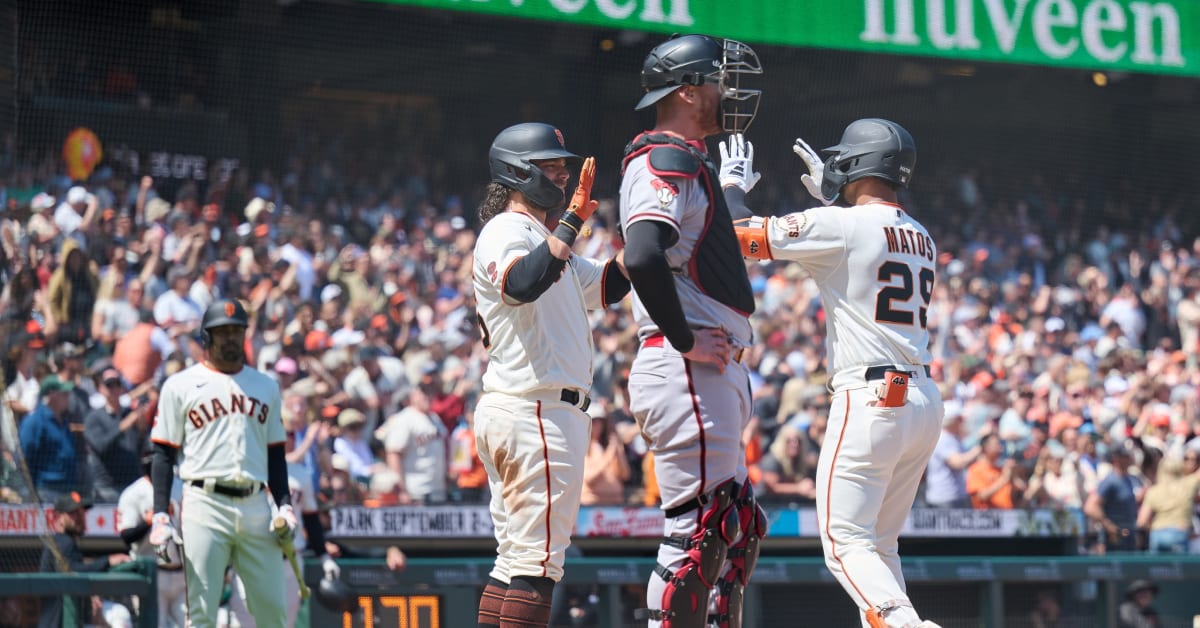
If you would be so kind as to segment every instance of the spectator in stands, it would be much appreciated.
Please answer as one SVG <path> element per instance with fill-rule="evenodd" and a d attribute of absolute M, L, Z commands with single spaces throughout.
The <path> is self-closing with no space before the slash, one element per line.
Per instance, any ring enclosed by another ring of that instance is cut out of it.
<path fill-rule="evenodd" d="M 100 375 L 100 394 L 104 401 L 104 405 L 91 411 L 84 419 L 84 435 L 88 448 L 88 459 L 93 481 L 93 496 L 102 503 L 116 503 L 122 490 L 141 476 L 140 458 L 149 425 L 148 404 L 134 410 L 122 401 L 127 390 L 120 374 L 115 368 L 105 368 Z"/>
<path fill-rule="evenodd" d="M 605 404 L 593 403 L 587 411 L 591 418 L 589 444 L 584 460 L 584 480 L 580 504 L 589 506 L 618 505 L 624 504 L 624 484 L 629 478 L 631 473 L 624 447 L 616 433 Z"/>
<path fill-rule="evenodd" d="M 426 386 L 416 386 L 409 391 L 407 407 L 390 417 L 376 433 L 376 437 L 383 442 L 386 453 L 387 467 L 400 476 L 401 487 L 399 497 L 400 503 L 411 503 L 424 504 L 445 502 L 447 498 L 446 476 L 447 468 L 448 431 L 439 417 L 430 410 L 430 392 Z"/>
<path fill-rule="evenodd" d="M 90 573 L 106 571 L 111 567 L 130 561 L 129 555 L 124 553 L 112 554 L 103 559 L 84 561 L 78 542 L 87 529 L 86 510 L 91 507 L 91 501 L 80 497 L 78 493 L 66 492 L 56 497 L 54 501 L 53 524 L 54 534 L 49 545 L 42 552 L 39 572 L 75 572 Z M 86 602 L 84 598 L 42 597 L 42 608 L 38 628 L 61 628 L 67 625 L 64 621 L 71 617 L 75 618 L 73 626 L 83 627 L 85 614 L 90 610 L 92 624 L 109 625 L 110 621 L 120 618 L 129 623 L 130 616 L 127 609 L 114 607 L 113 603 L 101 601 L 99 597 L 93 597 Z M 74 609 L 69 612 L 63 607 L 68 604 Z"/>
<path fill-rule="evenodd" d="M 1075 460 L 1069 457 L 1066 447 L 1055 439 L 1047 442 L 1040 454 L 1025 491 L 1024 500 L 1027 506 L 1050 508 L 1060 510 L 1069 508 L 1074 509 L 1081 508 L 1086 494 L 1083 485 L 1083 477 L 1077 468 Z"/>
<path fill-rule="evenodd" d="M 454 500 L 462 503 L 475 504 L 486 502 L 490 492 L 486 470 L 478 454 L 474 433 L 474 411 L 469 407 L 451 434 L 448 467 L 448 475 L 455 479 Z"/>
<path fill-rule="evenodd" d="M 1158 591 L 1158 586 L 1147 580 L 1140 579 L 1132 582 L 1126 590 L 1125 601 L 1120 604 L 1118 615 L 1118 628 L 1157 628 L 1162 625 L 1157 610 L 1152 606 Z"/>
<path fill-rule="evenodd" d="M 27 224 L 26 229 L 30 244 L 35 247 L 51 247 L 59 241 L 61 233 L 53 219 L 53 214 L 50 210 L 55 209 L 56 201 L 54 197 L 43 192 L 36 195 L 31 201 L 30 206 L 33 213 Z"/>
<path fill-rule="evenodd" d="M 1013 509 L 1016 505 L 1024 485 L 1015 473 L 1019 463 L 1015 458 L 1004 456 L 1004 446 L 999 434 L 992 432 L 980 439 L 982 455 L 967 468 L 966 487 L 974 509 Z"/>
<path fill-rule="evenodd" d="M 805 439 L 803 433 L 791 424 L 785 424 L 778 432 L 761 461 L 762 475 L 763 501 L 770 503 L 805 502 L 812 503 L 816 496 L 815 477 L 815 468 L 809 466 Z"/>
<path fill-rule="evenodd" d="M 403 400 L 411 387 L 405 373 L 404 363 L 400 359 L 385 355 L 376 347 L 367 345 L 360 348 L 357 352 L 358 366 L 348 373 L 343 383 L 343 387 L 350 403 L 365 405 L 366 430 L 371 432 L 387 418 L 399 412 Z"/>
<path fill-rule="evenodd" d="M 340 412 L 337 421 L 340 433 L 334 440 L 333 449 L 334 453 L 343 457 L 347 465 L 346 470 L 355 481 L 366 484 L 375 469 L 381 468 L 375 461 L 372 451 L 365 435 L 366 419 L 364 415 L 360 410 L 353 408 L 346 408 Z"/>
<path fill-rule="evenodd" d="M 98 219 L 98 200 L 82 186 L 73 186 L 68 191 L 65 199 L 57 208 L 54 214 L 54 221 L 59 230 L 63 235 L 78 240 L 81 245 L 86 244 L 86 235 L 94 220 Z"/>
<path fill-rule="evenodd" d="M 160 295 L 155 303 L 153 310 L 156 324 L 165 329 L 173 339 L 193 334 L 198 328 L 204 311 L 188 295 L 193 279 L 190 271 L 184 265 L 172 265 L 167 273 L 167 283 L 170 289 Z"/>
<path fill-rule="evenodd" d="M 96 302 L 92 318 L 91 336 L 106 354 L 111 354 L 117 340 L 132 331 L 140 321 L 140 305 L 144 296 L 143 284 L 140 278 L 136 277 L 127 280 L 121 273 L 110 273 L 102 282 L 101 292 L 108 295 Z"/>
<path fill-rule="evenodd" d="M 1189 535 L 1192 528 L 1192 520 L 1200 487 L 1200 472 L 1194 471 L 1185 475 L 1185 464 L 1182 459 L 1169 455 L 1159 463 L 1155 484 L 1147 489 L 1138 513 L 1137 525 L 1139 529 L 1149 529 L 1148 548 L 1151 553 L 1187 553 Z"/>
<path fill-rule="evenodd" d="M 47 290 L 48 304 L 57 325 L 57 338 L 61 341 L 83 343 L 89 340 L 91 336 L 92 310 L 97 297 L 98 279 L 94 271 L 90 268 L 87 256 L 76 240 L 66 240 L 63 245 L 60 255 L 60 264 L 51 277 Z"/>
<path fill-rule="evenodd" d="M 971 508 L 971 498 L 967 491 L 966 477 L 968 468 L 982 454 L 982 446 L 977 444 L 968 449 L 963 444 L 965 426 L 961 402 L 945 403 L 945 411 L 942 431 L 926 470 L 925 501 L 930 507 L 947 508 Z M 978 437 L 987 436 L 993 429 L 991 422 L 986 422 Z"/>
<path fill-rule="evenodd" d="M 132 386 L 138 386 L 152 379 L 159 367 L 174 350 L 174 344 L 166 331 L 154 323 L 152 311 L 141 310 L 139 323 L 130 331 L 116 340 L 113 350 L 112 364 Z"/>
<path fill-rule="evenodd" d="M 1129 469 L 1133 462 L 1131 450 L 1134 446 L 1131 441 L 1122 440 L 1113 443 L 1109 450 L 1110 472 L 1101 479 L 1095 491 L 1088 496 L 1084 506 L 1084 512 L 1097 526 L 1097 531 L 1100 535 L 1100 550 L 1104 552 L 1115 551 L 1131 551 L 1136 549 L 1137 541 L 1136 529 L 1138 509 L 1138 485 L 1130 475 Z"/>
<path fill-rule="evenodd" d="M 4 366 L 6 370 L 12 369 L 9 373 L 5 373 L 5 381 L 9 381 L 5 393 L 5 403 L 13 413 L 14 421 L 18 422 L 36 407 L 39 396 L 40 385 L 35 372 L 38 352 L 44 349 L 44 342 L 37 338 L 20 332 L 15 339 L 16 340 L 8 350 L 9 357 Z"/>
<path fill-rule="evenodd" d="M 43 501 L 51 501 L 76 489 L 79 478 L 79 457 L 75 440 L 70 428 L 69 407 L 73 385 L 60 379 L 57 375 L 48 375 L 41 380 L 39 394 L 41 401 L 29 416 L 21 422 L 19 430 L 20 442 L 33 486 Z"/>

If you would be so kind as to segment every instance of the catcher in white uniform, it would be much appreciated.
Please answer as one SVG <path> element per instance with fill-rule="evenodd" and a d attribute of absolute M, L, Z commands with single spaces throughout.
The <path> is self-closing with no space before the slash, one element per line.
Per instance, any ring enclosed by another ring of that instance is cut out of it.
<path fill-rule="evenodd" d="M 898 553 L 898 536 L 908 515 L 924 469 L 938 440 L 944 410 L 940 394 L 930 375 L 926 314 L 934 287 L 936 248 L 926 229 L 898 204 L 897 189 L 908 185 L 916 160 L 916 145 L 907 131 L 894 122 L 875 118 L 855 121 L 846 128 L 839 144 L 824 150 L 833 154 L 824 162 L 799 138 L 795 148 L 810 170 L 802 179 L 809 191 L 827 206 L 774 218 L 751 218 L 736 231 L 747 258 L 795 260 L 811 273 L 820 288 L 827 319 L 827 350 L 833 395 L 828 427 L 817 469 L 817 515 L 827 566 L 860 609 L 864 627 L 936 627 L 935 623 L 921 620 L 907 596 Z M 839 198 L 850 207 L 828 206 Z M 731 150 L 740 153 L 740 145 L 731 144 Z"/>
<path fill-rule="evenodd" d="M 564 558 L 579 509 L 590 420 L 586 412 L 592 379 L 593 345 L 587 311 L 620 301 L 630 288 L 621 265 L 621 254 L 607 262 L 582 258 L 571 253 L 571 245 L 598 204 L 589 198 L 595 169 L 591 157 L 584 161 L 578 187 L 565 214 L 561 214 L 571 167 L 581 159 L 566 149 L 561 131 L 544 123 L 524 123 L 507 128 L 496 137 L 489 152 L 491 181 L 479 210 L 483 226 L 474 251 L 473 273 L 482 342 L 490 357 L 475 415 L 476 448 L 488 474 L 492 497 L 490 507 L 498 545 L 496 562 L 479 604 L 478 626 L 547 626 L 553 586 L 562 576 Z"/>
<path fill-rule="evenodd" d="M 643 96 L 636 109 L 656 106 L 656 128 L 637 136 L 626 148 L 620 195 L 620 213 L 626 239 L 626 262 L 635 292 L 633 306 L 641 343 L 628 380 L 631 409 L 652 452 L 666 521 L 656 567 L 647 587 L 647 606 L 635 615 L 663 628 L 740 627 L 743 591 L 753 571 L 766 525 L 747 479 L 742 433 L 751 416 L 749 370 L 743 358 L 752 341 L 751 315 L 755 302 L 728 206 L 731 191 L 754 186 L 743 179 L 723 191 L 726 172 L 718 173 L 705 148 L 704 137 L 746 128 L 755 116 L 759 91 L 738 88 L 743 75 L 762 73 L 756 54 L 743 43 L 695 34 L 671 38 L 650 51 L 642 70 Z"/>
<path fill-rule="evenodd" d="M 247 603 L 260 628 L 285 626 L 284 578 L 280 577 L 281 543 L 290 543 L 298 522 L 290 504 L 279 386 L 273 379 L 245 364 L 244 344 L 248 316 L 237 301 L 219 299 L 208 308 L 201 323 L 206 359 L 168 378 L 162 387 L 151 437 L 154 447 L 152 470 L 155 512 L 149 542 L 160 547 L 182 533 L 189 627 L 215 628 L 226 568 L 230 563 L 247 578 Z M 179 459 L 179 476 L 184 486 L 178 533 L 166 511 L 176 455 Z M 280 517 L 287 521 L 280 538 L 273 526 L 273 506 L 263 484 L 268 484 Z"/>

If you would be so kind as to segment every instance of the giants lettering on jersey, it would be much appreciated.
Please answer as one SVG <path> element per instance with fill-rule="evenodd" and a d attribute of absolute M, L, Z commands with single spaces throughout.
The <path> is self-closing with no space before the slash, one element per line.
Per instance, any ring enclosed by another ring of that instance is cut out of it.
<path fill-rule="evenodd" d="M 932 262 L 934 258 L 934 247 L 930 237 L 910 229 L 887 226 L 882 228 L 887 242 L 888 253 L 899 253 L 919 255 Z"/>
<path fill-rule="evenodd" d="M 242 414 L 248 417 L 256 417 L 260 424 L 265 424 L 268 417 L 269 405 L 251 396 L 231 392 L 227 404 L 215 397 L 206 402 L 201 402 L 187 413 L 187 418 L 195 428 L 200 429 L 216 420 L 231 414 Z"/>

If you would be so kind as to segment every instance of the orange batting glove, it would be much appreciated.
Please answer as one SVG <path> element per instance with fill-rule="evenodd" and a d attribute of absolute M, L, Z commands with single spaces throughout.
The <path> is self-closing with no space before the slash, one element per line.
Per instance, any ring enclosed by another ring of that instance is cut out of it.
<path fill-rule="evenodd" d="M 773 260 L 767 234 L 767 219 L 760 217 L 752 218 L 734 221 L 734 228 L 743 257 L 747 259 L 762 260 Z"/>
<path fill-rule="evenodd" d="M 579 183 L 566 211 L 555 230 L 554 235 L 569 245 L 573 244 L 574 240 L 583 231 L 583 225 L 591 216 L 598 207 L 598 202 L 590 198 L 595 172 L 595 164 L 594 157 L 589 157 L 584 160 L 579 179 Z"/>

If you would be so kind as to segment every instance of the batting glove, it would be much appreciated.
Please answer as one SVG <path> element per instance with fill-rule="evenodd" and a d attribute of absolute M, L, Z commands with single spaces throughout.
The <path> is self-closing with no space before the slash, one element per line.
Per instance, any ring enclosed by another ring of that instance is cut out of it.
<path fill-rule="evenodd" d="M 168 551 L 168 543 L 172 542 L 181 543 L 182 539 L 173 524 L 168 514 L 160 512 L 153 515 L 151 522 L 151 530 L 149 536 L 149 541 L 151 545 L 155 547 L 157 554 L 165 559 Z"/>
<path fill-rule="evenodd" d="M 719 173 L 720 184 L 724 187 L 735 186 L 748 193 L 752 190 L 762 175 L 753 170 L 753 147 L 751 143 L 745 140 L 741 132 L 730 135 L 727 141 L 719 144 L 721 163 Z"/>
<path fill-rule="evenodd" d="M 298 527 L 298 521 L 292 506 L 288 503 L 280 507 L 277 515 L 272 522 L 271 530 L 282 539 L 289 539 L 293 537 Z M 281 519 L 284 524 L 281 527 L 278 523 Z"/>
<path fill-rule="evenodd" d="M 811 195 L 826 206 L 830 205 L 834 199 L 828 199 L 824 197 L 821 190 L 824 165 L 818 154 L 801 138 L 797 138 L 792 150 L 802 159 L 809 173 L 801 176 L 801 181 Z"/>
<path fill-rule="evenodd" d="M 335 580 L 339 578 L 341 573 L 340 567 L 329 554 L 324 554 L 322 557 L 322 568 L 326 579 Z"/>

